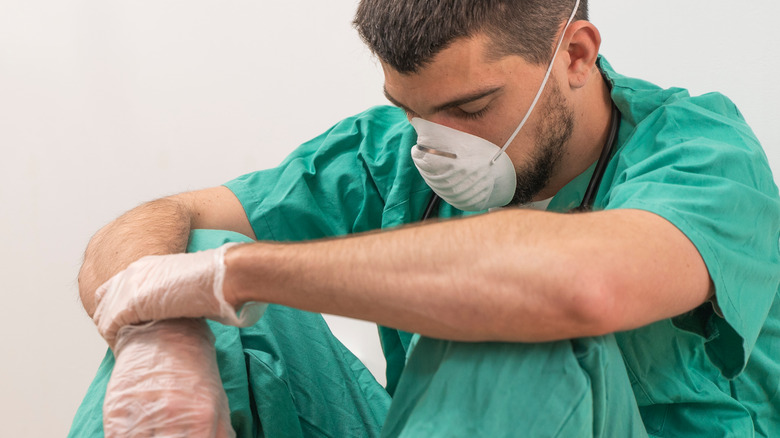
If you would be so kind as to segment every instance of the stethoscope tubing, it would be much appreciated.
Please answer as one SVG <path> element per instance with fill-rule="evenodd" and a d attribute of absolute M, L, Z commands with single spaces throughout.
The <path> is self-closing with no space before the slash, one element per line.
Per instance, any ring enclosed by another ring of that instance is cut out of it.
<path fill-rule="evenodd" d="M 615 104 L 613 102 L 612 109 L 610 128 L 609 134 L 596 165 L 593 175 L 587 187 L 581 203 L 574 211 L 591 211 L 597 193 L 600 186 L 608 164 L 613 151 L 619 129 L 620 121 L 620 113 Z"/>

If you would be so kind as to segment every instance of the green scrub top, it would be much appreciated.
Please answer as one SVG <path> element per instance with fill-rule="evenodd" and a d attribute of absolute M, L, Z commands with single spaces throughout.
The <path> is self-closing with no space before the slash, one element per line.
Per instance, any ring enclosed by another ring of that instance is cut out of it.
<path fill-rule="evenodd" d="M 692 98 L 685 89 L 662 89 L 650 83 L 618 75 L 602 57 L 598 62 L 612 89 L 612 98 L 621 113 L 621 124 L 616 147 L 595 200 L 594 209 L 637 208 L 659 214 L 680 229 L 698 249 L 713 279 L 720 315 L 709 302 L 687 314 L 615 335 L 644 424 L 653 437 L 684 433 L 693 437 L 721 429 L 738 433 L 754 429 L 759 436 L 770 436 L 780 428 L 780 300 L 775 299 L 780 292 L 780 199 L 768 163 L 760 144 L 733 103 L 717 93 Z M 390 107 L 377 107 L 341 122 L 325 133 L 299 147 L 279 167 L 245 175 L 226 184 L 240 200 L 259 240 L 300 241 L 395 227 L 419 220 L 431 193 L 411 161 L 410 150 L 417 137 L 401 110 Z M 392 394 L 397 387 L 414 335 L 380 326 L 380 337 L 387 361 L 387 391 Z M 547 209 L 562 212 L 578 206 L 593 168 L 566 185 Z M 442 202 L 439 217 L 454 217 L 466 214 Z"/>

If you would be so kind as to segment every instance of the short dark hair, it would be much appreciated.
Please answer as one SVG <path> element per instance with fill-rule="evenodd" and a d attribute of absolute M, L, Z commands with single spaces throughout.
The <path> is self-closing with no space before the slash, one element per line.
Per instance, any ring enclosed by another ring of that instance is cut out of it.
<path fill-rule="evenodd" d="M 576 0 L 361 0 L 353 23 L 364 41 L 379 59 L 401 73 L 415 73 L 456 40 L 482 33 L 491 40 L 491 55 L 499 58 L 508 55 L 518 55 L 535 64 L 545 64 L 549 62 L 555 47 L 555 37 L 562 24 L 570 15 Z M 581 0 L 575 20 L 588 20 L 587 0 Z"/>

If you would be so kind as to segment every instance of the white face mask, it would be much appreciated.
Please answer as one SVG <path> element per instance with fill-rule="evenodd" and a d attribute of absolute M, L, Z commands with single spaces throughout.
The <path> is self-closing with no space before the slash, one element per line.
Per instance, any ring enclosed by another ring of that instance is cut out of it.
<path fill-rule="evenodd" d="M 418 135 L 417 144 L 411 151 L 413 161 L 423 178 L 436 194 L 456 208 L 466 211 L 479 211 L 508 204 L 514 196 L 517 178 L 514 166 L 505 151 L 518 134 L 529 118 L 539 99 L 550 76 L 554 61 L 561 46 L 565 33 L 572 21 L 581 1 L 577 0 L 572 13 L 564 28 L 542 83 L 528 111 L 514 132 L 502 148 L 482 138 L 419 118 L 413 118 L 411 122 Z"/>

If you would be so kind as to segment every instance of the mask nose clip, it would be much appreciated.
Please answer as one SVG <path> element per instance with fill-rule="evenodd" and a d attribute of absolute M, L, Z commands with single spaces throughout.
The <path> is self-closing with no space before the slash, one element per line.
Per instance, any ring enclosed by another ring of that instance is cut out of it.
<path fill-rule="evenodd" d="M 429 154 L 441 156 L 446 158 L 455 159 L 458 157 L 457 154 L 439 150 L 431 148 L 418 144 L 417 143 L 417 148 L 424 152 Z"/>

